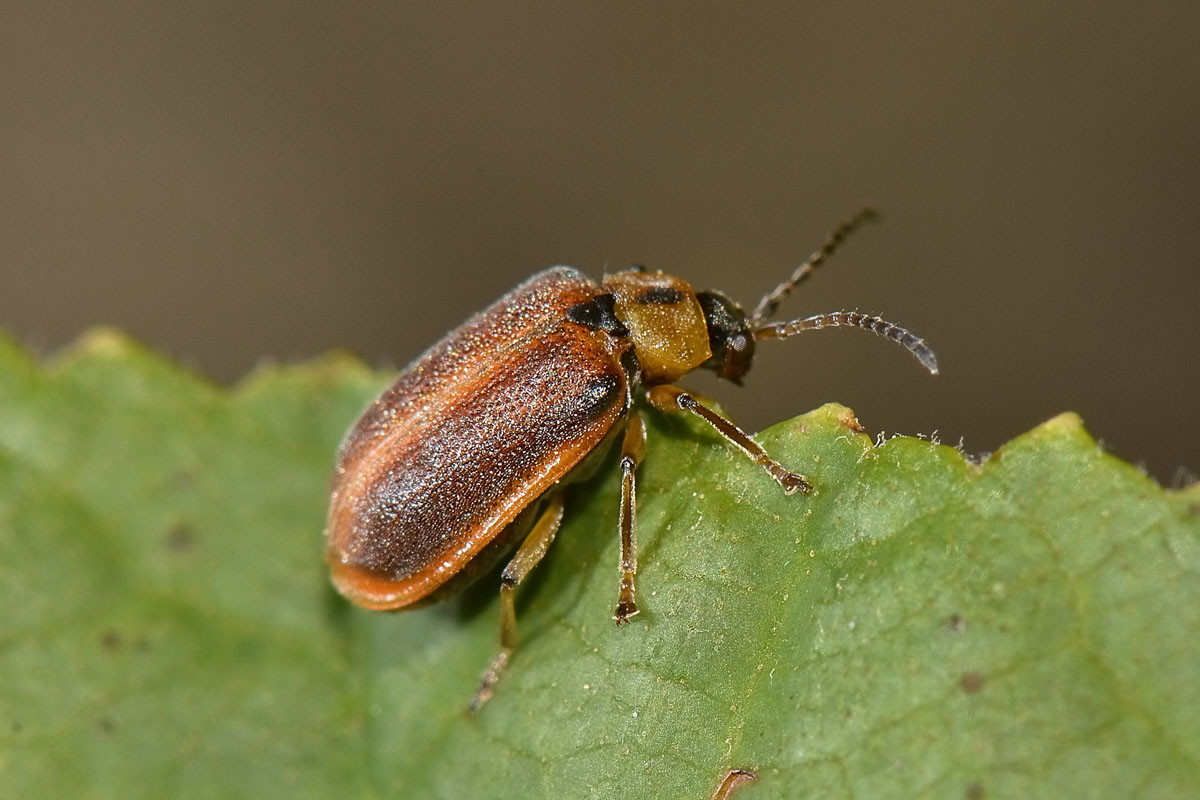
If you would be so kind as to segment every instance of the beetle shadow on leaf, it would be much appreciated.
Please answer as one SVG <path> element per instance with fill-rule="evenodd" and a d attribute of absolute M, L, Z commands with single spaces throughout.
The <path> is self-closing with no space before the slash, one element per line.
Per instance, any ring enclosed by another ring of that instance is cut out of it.
<path fill-rule="evenodd" d="M 354 635 L 354 607 L 340 595 L 328 580 L 324 580 L 322 594 L 323 616 L 326 624 L 344 648 L 349 648 Z"/>
<path fill-rule="evenodd" d="M 486 613 L 487 607 L 497 601 L 501 584 L 500 577 L 502 571 L 507 560 L 504 560 L 467 586 L 454 600 L 453 605 L 456 618 L 460 621 L 472 619 L 482 613 Z M 518 599 L 524 586 L 518 590 Z"/>
<path fill-rule="evenodd" d="M 617 594 L 617 561 L 615 549 L 612 554 L 612 571 L 595 568 L 605 561 L 604 554 L 617 543 L 618 495 L 610 489 L 605 490 L 606 475 L 615 474 L 619 454 L 614 447 L 613 455 L 591 479 L 567 488 L 566 511 L 563 527 L 543 558 L 516 589 L 515 598 L 517 623 L 521 639 L 534 637 L 544 626 L 526 618 L 535 607 L 548 612 L 550 618 L 562 618 L 578 605 L 591 586 L 591 581 L 611 577 L 613 603 Z M 479 614 L 496 614 L 502 570 L 515 553 L 515 547 L 498 564 L 464 589 L 453 601 L 455 617 L 461 622 L 472 619 Z M 612 532 L 611 538 L 582 535 L 585 531 L 578 530 L 579 517 L 596 512 L 597 501 L 601 498 L 599 506 L 612 514 L 599 526 Z"/>

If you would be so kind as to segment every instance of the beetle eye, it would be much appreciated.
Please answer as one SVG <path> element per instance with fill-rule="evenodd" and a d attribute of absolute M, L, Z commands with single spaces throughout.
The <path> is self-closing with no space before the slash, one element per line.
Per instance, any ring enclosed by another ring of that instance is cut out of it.
<path fill-rule="evenodd" d="M 726 340 L 721 365 L 717 371 L 718 375 L 740 385 L 742 376 L 748 371 L 752 363 L 754 348 L 754 339 L 743 333 L 737 333 Z"/>
<path fill-rule="evenodd" d="M 755 341 L 749 329 L 744 312 L 736 303 L 718 292 L 697 292 L 697 297 L 704 312 L 713 356 L 704 366 L 712 369 L 721 377 L 739 384 L 741 378 L 751 367 L 755 349 Z"/>

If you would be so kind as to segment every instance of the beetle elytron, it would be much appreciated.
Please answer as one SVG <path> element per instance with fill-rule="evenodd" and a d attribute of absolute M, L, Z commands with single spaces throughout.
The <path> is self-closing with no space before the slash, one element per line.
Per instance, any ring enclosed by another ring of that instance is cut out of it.
<path fill-rule="evenodd" d="M 702 366 L 737 384 L 750 368 L 757 342 L 830 326 L 853 326 L 871 331 L 903 345 L 932 373 L 938 372 L 934 354 L 919 337 L 878 317 L 842 311 L 785 322 L 766 321 L 783 299 L 828 257 L 851 231 L 875 215 L 867 208 L 838 227 L 821 248 L 747 314 L 718 291 L 695 291 L 679 277 L 633 268 L 593 282 L 573 268 L 557 267 L 538 273 L 449 334 L 406 368 L 350 429 L 338 453 L 326 533 L 328 561 L 336 588 L 353 603 L 374 610 L 412 608 L 460 589 L 516 549 L 501 576 L 500 650 L 483 674 L 470 707 L 476 711 L 490 696 L 516 645 L 514 589 L 546 553 L 563 518 L 563 485 L 589 475 L 617 439 L 621 439 L 620 579 L 614 619 L 620 624 L 636 614 L 635 475 L 644 452 L 645 430 L 638 408 L 642 399 L 661 411 L 694 413 L 766 471 L 789 494 L 809 491 L 807 479 L 778 463 L 738 427 L 673 383 L 687 373 Z"/>

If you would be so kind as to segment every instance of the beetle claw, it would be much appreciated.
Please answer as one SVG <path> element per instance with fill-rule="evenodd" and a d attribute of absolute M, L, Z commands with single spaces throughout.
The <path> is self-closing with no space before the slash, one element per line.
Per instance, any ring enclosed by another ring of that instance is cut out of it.
<path fill-rule="evenodd" d="M 786 495 L 792 495 L 798 493 L 806 495 L 811 491 L 812 486 L 807 482 L 803 476 L 795 473 L 789 473 L 779 479 L 779 481 Z"/>
<path fill-rule="evenodd" d="M 619 603 L 613 618 L 618 626 L 628 623 L 631 617 L 635 616 L 641 611 L 631 602 L 627 603 L 623 601 Z"/>

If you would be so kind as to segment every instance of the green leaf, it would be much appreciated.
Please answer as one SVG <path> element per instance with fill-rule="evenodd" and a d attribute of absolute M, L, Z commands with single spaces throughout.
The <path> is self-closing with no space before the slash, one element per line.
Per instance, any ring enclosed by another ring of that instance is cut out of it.
<path fill-rule="evenodd" d="M 1098 448 L 1073 415 L 1062 415 L 1007 445 L 979 468 L 950 448 L 907 437 L 876 444 L 854 428 L 849 410 L 831 405 L 768 430 L 759 439 L 780 461 L 809 475 L 815 494 L 786 498 L 764 473 L 691 420 L 651 414 L 649 453 L 639 477 L 640 617 L 618 630 L 611 621 L 617 586 L 615 465 L 569 494 L 568 519 L 547 559 L 518 591 L 519 649 L 493 700 L 473 719 L 464 712 L 479 673 L 496 649 L 496 580 L 489 577 L 452 603 L 396 615 L 352 609 L 329 589 L 321 555 L 329 466 L 341 433 L 388 378 L 339 355 L 297 368 L 264 368 L 234 390 L 220 389 L 110 332 L 99 332 L 47 367 L 11 341 L 0 344 L 0 797 L 707 798 L 727 768 L 752 768 L 760 780 L 736 791 L 736 800 L 806 797 L 1186 797 L 1200 793 L 1200 487 L 1172 493 Z"/>

